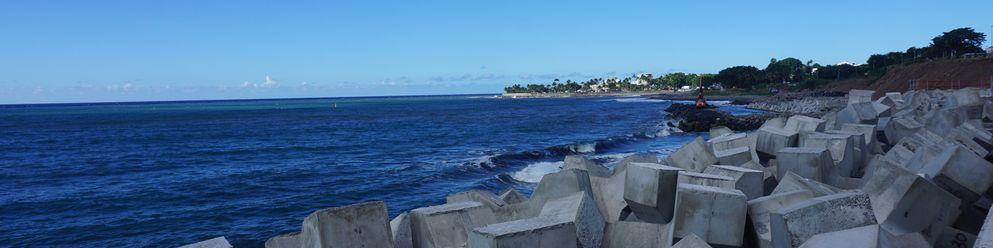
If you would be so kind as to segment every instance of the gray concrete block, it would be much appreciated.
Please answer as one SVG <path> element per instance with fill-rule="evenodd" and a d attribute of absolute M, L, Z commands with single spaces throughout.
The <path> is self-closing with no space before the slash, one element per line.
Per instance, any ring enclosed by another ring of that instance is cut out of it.
<path fill-rule="evenodd" d="M 815 133 L 807 136 L 801 143 L 802 147 L 824 148 L 828 151 L 833 162 L 832 166 L 827 167 L 827 173 L 821 181 L 832 184 L 833 177 L 852 177 L 856 169 L 856 163 L 861 155 L 855 152 L 856 145 L 854 137 L 848 135 L 821 133 Z"/>
<path fill-rule="evenodd" d="M 508 188 L 502 192 L 499 196 L 499 198 L 503 201 L 508 204 L 515 204 L 527 201 L 527 197 L 520 193 L 516 190 L 512 188 Z"/>
<path fill-rule="evenodd" d="M 876 92 L 869 90 L 865 90 L 853 89 L 848 92 L 848 99 L 847 103 L 850 105 L 856 103 L 863 103 L 872 101 L 872 95 Z"/>
<path fill-rule="evenodd" d="M 706 144 L 702 137 L 698 137 L 682 147 L 668 156 L 666 159 L 667 164 L 671 166 L 682 168 L 689 171 L 699 172 L 708 166 L 717 163 L 717 160 Z"/>
<path fill-rule="evenodd" d="M 826 121 L 822 119 L 816 118 L 800 115 L 795 115 L 788 118 L 784 127 L 784 129 L 794 131 L 799 133 L 820 132 L 825 130 Z"/>
<path fill-rule="evenodd" d="M 613 175 L 625 175 L 621 174 L 629 164 L 634 163 L 661 163 L 657 155 L 649 153 L 637 153 L 624 158 L 620 161 L 615 164 L 612 171 Z"/>
<path fill-rule="evenodd" d="M 690 234 L 685 237 L 678 242 L 671 247 L 673 248 L 711 248 L 711 246 L 698 236 L 694 234 Z"/>
<path fill-rule="evenodd" d="M 590 178 L 587 171 L 574 169 L 565 169 L 557 172 L 544 175 L 533 192 L 530 200 L 538 202 L 538 206 L 542 205 L 546 200 L 569 196 L 576 192 L 585 192 L 590 193 L 593 191 L 591 185 Z"/>
<path fill-rule="evenodd" d="M 860 227 L 825 233 L 813 236 L 800 246 L 803 248 L 823 248 L 846 247 L 884 248 L 895 247 L 921 248 L 930 247 L 930 244 L 920 235 L 915 233 L 898 235 L 891 233 L 885 229 L 881 228 L 877 225 L 869 225 Z"/>
<path fill-rule="evenodd" d="M 960 145 L 954 145 L 947 148 L 937 157 L 929 161 L 919 172 L 924 174 L 937 185 L 963 200 L 963 204 L 970 204 L 978 199 L 979 195 L 987 191 L 993 183 L 993 164 L 976 155 Z"/>
<path fill-rule="evenodd" d="M 492 209 L 497 209 L 508 204 L 491 192 L 483 190 L 473 189 L 471 190 L 465 191 L 452 194 L 446 197 L 446 203 L 467 202 L 478 202 L 482 203 L 488 207 Z"/>
<path fill-rule="evenodd" d="M 934 243 L 933 247 L 938 248 L 972 248 L 976 242 L 976 235 L 969 233 L 950 227 L 944 227 L 941 235 Z"/>
<path fill-rule="evenodd" d="M 563 169 L 575 169 L 586 170 L 590 176 L 608 177 L 612 174 L 609 169 L 598 163 L 589 159 L 582 155 L 566 155 L 564 162 Z"/>
<path fill-rule="evenodd" d="M 537 217 L 493 224 L 484 227 L 476 228 L 469 234 L 468 241 L 468 247 L 480 248 L 513 247 L 579 247 L 577 241 L 575 223 L 562 219 L 540 216 Z"/>
<path fill-rule="evenodd" d="M 692 234 L 696 234 L 709 244 L 717 245 L 736 246 L 742 246 L 747 209 L 746 202 L 747 197 L 740 190 L 731 190 L 714 187 L 689 184 L 679 184 L 676 195 L 676 206 L 672 224 L 673 238 L 685 238 Z"/>
<path fill-rule="evenodd" d="M 400 214 L 390 221 L 390 228 L 394 244 L 393 248 L 409 248 L 413 247 L 412 234 L 410 220 L 408 213 L 405 212 Z"/>
<path fill-rule="evenodd" d="M 307 216 L 304 220 L 299 242 L 306 247 L 330 247 L 334 246 L 371 247 L 387 247 L 393 245 L 392 237 L 389 225 L 389 220 L 385 203 L 381 201 L 375 201 L 319 210 Z"/>
<path fill-rule="evenodd" d="M 491 209 L 478 202 L 459 202 L 448 204 L 415 209 L 410 211 L 410 216 L 413 246 L 426 248 L 435 247 L 466 247 L 468 240 L 468 235 L 475 228 L 497 223 L 497 219 Z"/>
<path fill-rule="evenodd" d="M 842 193 L 814 198 L 785 207 L 770 213 L 770 219 L 773 247 L 798 247 L 814 235 L 876 224 L 876 220 L 873 213 L 868 195 L 864 193 L 850 192 L 852 193 Z"/>
<path fill-rule="evenodd" d="M 751 151 L 749 147 L 739 147 L 725 150 L 717 150 L 714 154 L 720 164 L 738 166 L 747 163 L 751 161 L 757 161 L 759 160 L 754 158 L 757 157 L 754 152 Z"/>
<path fill-rule="evenodd" d="M 288 233 L 269 238 L 264 245 L 267 248 L 298 248 L 302 247 L 301 232 L 291 232 L 293 233 Z"/>
<path fill-rule="evenodd" d="M 704 173 L 709 174 L 722 176 L 731 178 L 734 182 L 734 189 L 737 189 L 741 191 L 746 195 L 748 200 L 754 199 L 763 196 L 763 188 L 764 172 L 760 170 L 756 170 L 735 166 L 717 165 L 713 165 L 704 170 Z"/>
<path fill-rule="evenodd" d="M 804 190 L 796 190 L 785 192 L 757 198 L 747 202 L 748 206 L 748 217 L 751 221 L 752 226 L 752 230 L 757 238 L 759 247 L 764 248 L 772 248 L 770 220 L 769 213 L 793 204 L 814 198 L 814 196 L 810 191 Z"/>
<path fill-rule="evenodd" d="M 185 245 L 178 248 L 232 248 L 232 246 L 225 237 L 221 236 L 223 237 L 218 237 L 206 240 L 191 244 Z"/>
<path fill-rule="evenodd" d="M 671 221 L 674 205 L 674 200 L 677 188 L 678 174 L 682 169 L 659 164 L 641 163 L 632 163 L 627 172 L 623 194 L 626 202 L 636 216 L 643 221 L 653 223 L 667 223 Z"/>
<path fill-rule="evenodd" d="M 889 121 L 884 130 L 885 136 L 889 144 L 895 144 L 905 137 L 909 136 L 915 133 L 924 127 L 924 125 L 917 121 L 913 119 L 909 118 L 905 118 L 895 117 Z"/>
<path fill-rule="evenodd" d="M 788 147 L 779 150 L 777 154 L 777 178 L 782 180 L 787 172 L 793 172 L 800 176 L 818 181 L 824 182 L 834 165 L 828 150 L 822 147 Z"/>
<path fill-rule="evenodd" d="M 645 248 L 668 247 L 672 242 L 668 225 L 654 223 L 638 222 L 620 221 L 622 222 L 608 223 L 605 230 L 604 243 L 604 248 Z"/>
<path fill-rule="evenodd" d="M 866 102 L 862 103 L 858 103 L 850 104 L 837 112 L 836 125 L 851 124 L 875 124 L 879 116 L 879 113 L 872 102 Z"/>
<path fill-rule="evenodd" d="M 592 248 L 597 248 L 601 247 L 603 238 L 605 222 L 595 202 L 588 194 L 578 192 L 570 196 L 548 201 L 542 208 L 539 217 L 550 217 L 569 222 L 575 226 L 576 238 L 575 242 L 579 244 L 579 247 Z"/>
<path fill-rule="evenodd" d="M 756 140 L 756 151 L 762 153 L 769 154 L 767 155 L 775 156 L 780 149 L 788 147 L 797 147 L 798 133 L 794 131 L 781 128 L 771 127 L 764 127 L 756 131 L 757 135 Z"/>
<path fill-rule="evenodd" d="M 800 176 L 792 172 L 787 172 L 779 182 L 779 183 L 773 191 L 772 194 L 782 193 L 797 190 L 803 190 L 811 192 L 816 197 L 831 195 L 841 191 L 841 189 Z"/>
<path fill-rule="evenodd" d="M 715 127 L 712 127 L 709 131 L 709 136 L 711 139 L 727 134 L 732 134 L 733 132 L 732 130 L 725 126 L 719 126 Z"/>
<path fill-rule="evenodd" d="M 940 235 L 943 227 L 951 224 L 957 216 L 960 200 L 924 178 L 904 168 L 884 160 L 878 163 L 876 167 L 868 174 L 866 183 L 862 189 L 870 198 L 875 216 L 880 225 L 897 234 L 925 232 L 925 236 L 935 238 Z"/>
<path fill-rule="evenodd" d="M 679 173 L 677 182 L 681 184 L 693 184 L 707 186 L 717 187 L 727 189 L 735 189 L 735 182 L 734 178 L 718 175 L 704 173 L 700 173 L 684 171 L 680 171 Z"/>
<path fill-rule="evenodd" d="M 726 150 L 743 147 L 751 147 L 751 141 L 747 137 L 747 133 L 732 133 L 712 138 L 706 142 L 711 147 L 714 152 Z"/>
<path fill-rule="evenodd" d="M 596 177 L 591 177 L 592 188 L 594 193 L 593 196 L 597 203 L 602 215 L 607 222 L 616 222 L 621 220 L 626 213 L 625 210 L 628 206 L 624 199 L 624 192 L 626 172 L 606 178 Z"/>

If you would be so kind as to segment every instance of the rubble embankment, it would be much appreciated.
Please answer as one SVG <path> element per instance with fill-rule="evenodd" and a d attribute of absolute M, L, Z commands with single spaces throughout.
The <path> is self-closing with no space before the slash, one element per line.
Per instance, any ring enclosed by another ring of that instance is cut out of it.
<path fill-rule="evenodd" d="M 744 133 L 717 126 L 708 141 L 699 136 L 661 160 L 656 154 L 635 154 L 608 168 L 582 155 L 568 155 L 561 171 L 544 175 L 529 198 L 510 188 L 497 194 L 479 189 L 448 195 L 445 204 L 414 209 L 389 220 L 384 202 L 371 202 L 318 210 L 303 220 L 301 231 L 272 237 L 265 246 L 269 247 L 668 247 L 993 247 L 993 218 L 989 218 L 993 172 L 990 153 L 993 148 L 993 100 L 980 97 L 976 88 L 950 91 L 891 93 L 874 100 L 872 91 L 851 91 L 840 109 L 826 111 L 820 118 L 797 115 L 766 120 L 756 132 Z"/>

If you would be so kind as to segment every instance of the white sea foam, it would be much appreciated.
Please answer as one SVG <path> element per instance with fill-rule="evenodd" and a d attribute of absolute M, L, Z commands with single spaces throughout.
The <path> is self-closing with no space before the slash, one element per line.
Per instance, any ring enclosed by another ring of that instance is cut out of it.
<path fill-rule="evenodd" d="M 544 175 L 556 172 L 560 170 L 563 165 L 564 167 L 564 162 L 558 161 L 560 162 L 539 162 L 531 164 L 521 170 L 516 172 L 511 175 L 514 179 L 519 181 L 531 183 L 538 183 Z"/>
<path fill-rule="evenodd" d="M 621 102 L 668 102 L 669 100 L 656 99 L 644 98 L 617 98 L 619 99 L 614 99 L 614 101 Z"/>
<path fill-rule="evenodd" d="M 585 143 L 570 145 L 570 150 L 571 150 L 578 153 L 592 153 L 596 151 L 596 143 L 594 142 L 587 142 L 589 143 Z"/>

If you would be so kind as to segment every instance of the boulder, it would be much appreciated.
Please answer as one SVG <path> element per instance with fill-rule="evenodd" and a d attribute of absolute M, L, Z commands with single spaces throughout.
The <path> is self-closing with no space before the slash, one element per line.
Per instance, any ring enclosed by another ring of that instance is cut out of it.
<path fill-rule="evenodd" d="M 798 247 L 812 237 L 819 234 L 876 224 L 876 220 L 873 213 L 868 195 L 864 193 L 850 192 L 819 197 L 806 200 L 780 209 L 770 213 L 770 219 L 773 247 Z"/>
<path fill-rule="evenodd" d="M 960 145 L 954 145 L 948 147 L 937 157 L 929 161 L 919 172 L 924 174 L 937 185 L 963 200 L 963 204 L 970 204 L 978 199 L 979 195 L 987 191 L 993 183 L 993 164 L 979 157 L 967 149 Z"/>
<path fill-rule="evenodd" d="M 696 234 L 709 244 L 731 246 L 742 246 L 746 214 L 746 196 L 739 190 L 731 190 L 715 187 L 690 184 L 679 184 L 676 195 L 676 206 L 671 227 L 673 231 L 673 238 L 685 238 L 692 234 Z"/>
<path fill-rule="evenodd" d="M 681 169 L 660 164 L 642 163 L 632 163 L 627 172 L 623 193 L 624 199 L 634 214 L 642 221 L 661 224 L 670 222 L 673 212 L 678 176 Z"/>
<path fill-rule="evenodd" d="M 638 222 L 620 221 L 622 222 L 608 223 L 605 230 L 604 243 L 604 248 L 647 248 L 666 247 L 673 242 L 670 235 L 669 226 L 665 224 Z"/>
<path fill-rule="evenodd" d="M 772 248 L 771 231 L 769 213 L 793 204 L 813 198 L 815 197 L 810 191 L 802 190 L 794 190 L 753 199 L 747 202 L 748 206 L 748 217 L 751 221 L 752 226 L 751 231 L 753 231 L 755 236 L 758 240 L 759 247 L 764 248 Z"/>
<path fill-rule="evenodd" d="M 680 171 L 679 173 L 677 182 L 681 184 L 693 184 L 707 186 L 717 187 L 727 189 L 735 189 L 735 183 L 734 179 L 730 177 L 711 174 L 691 172 L 684 171 Z"/>
<path fill-rule="evenodd" d="M 666 159 L 667 165 L 678 167 L 689 171 L 700 172 L 708 166 L 716 163 L 717 160 L 708 147 L 702 137 L 698 137 L 671 154 Z"/>
<path fill-rule="evenodd" d="M 390 222 L 390 228 L 392 236 L 394 243 L 394 248 L 413 248 L 412 237 L 412 233 L 410 225 L 410 219 L 408 213 L 401 213 L 392 220 Z"/>
<path fill-rule="evenodd" d="M 741 191 L 746 195 L 748 200 L 754 199 L 763 196 L 763 171 L 750 169 L 736 166 L 717 165 L 713 165 L 704 170 L 704 173 L 709 174 L 727 177 L 732 179 L 734 183 L 734 189 L 737 189 Z"/>
<path fill-rule="evenodd" d="M 698 236 L 694 234 L 690 234 L 686 237 L 685 237 L 678 242 L 671 247 L 673 248 L 711 248 L 711 246 Z"/>
<path fill-rule="evenodd" d="M 763 153 L 774 157 L 780 149 L 788 147 L 797 147 L 798 133 L 795 131 L 769 126 L 764 126 L 757 131 L 756 144 L 756 152 Z"/>
<path fill-rule="evenodd" d="M 582 155 L 566 155 L 564 162 L 563 169 L 574 169 L 586 170 L 590 176 L 606 177 L 611 175 L 610 170 L 596 162 L 589 159 Z"/>
<path fill-rule="evenodd" d="M 221 236 L 223 237 L 218 237 L 206 240 L 191 244 L 185 245 L 178 248 L 232 248 L 232 246 L 225 237 Z"/>
<path fill-rule="evenodd" d="M 862 190 L 869 195 L 875 216 L 880 225 L 897 234 L 924 232 L 925 237 L 934 240 L 940 235 L 944 227 L 950 225 L 957 218 L 960 200 L 924 178 L 904 168 L 884 160 L 878 163 L 876 167 L 867 175 L 867 181 Z"/>
<path fill-rule="evenodd" d="M 782 180 L 787 172 L 792 172 L 802 177 L 811 179 L 823 182 L 834 165 L 828 150 L 822 147 L 788 147 L 779 150 L 777 154 L 777 178 Z"/>
<path fill-rule="evenodd" d="M 467 245 L 469 233 L 475 228 L 489 225 L 497 222 L 497 218 L 490 208 L 479 202 L 459 202 L 415 209 L 410 211 L 410 216 L 412 235 L 412 242 L 414 247 L 463 247 Z M 387 247 L 387 245 L 375 247 Z"/>

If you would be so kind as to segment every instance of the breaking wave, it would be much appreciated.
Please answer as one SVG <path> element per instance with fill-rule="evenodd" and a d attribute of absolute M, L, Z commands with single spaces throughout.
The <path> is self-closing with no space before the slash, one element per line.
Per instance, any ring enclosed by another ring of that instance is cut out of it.
<path fill-rule="evenodd" d="M 544 175 L 556 172 L 560 170 L 564 166 L 564 162 L 561 161 L 557 162 L 538 162 L 530 164 L 526 167 L 519 171 L 515 172 L 511 175 L 513 179 L 518 181 L 530 183 L 538 183 Z"/>

